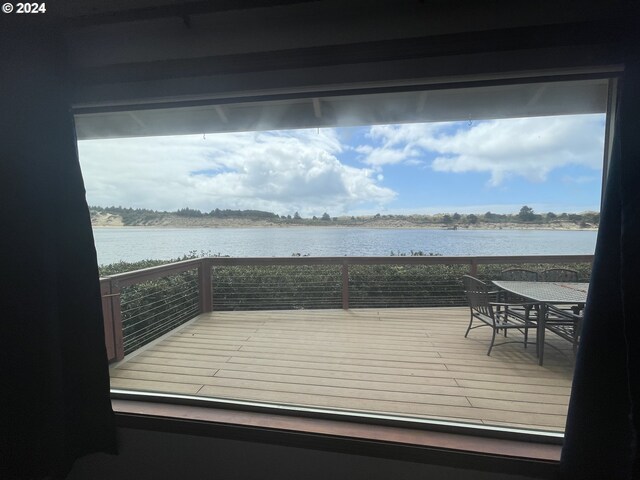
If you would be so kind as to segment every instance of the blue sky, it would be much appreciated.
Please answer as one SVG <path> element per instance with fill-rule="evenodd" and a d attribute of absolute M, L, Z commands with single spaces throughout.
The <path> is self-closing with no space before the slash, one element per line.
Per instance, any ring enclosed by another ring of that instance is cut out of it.
<path fill-rule="evenodd" d="M 215 208 L 259 209 L 287 215 L 297 211 L 305 217 L 329 212 L 332 216 L 370 214 L 452 213 L 517 212 L 525 203 L 539 212 L 577 212 L 599 209 L 602 169 L 604 115 L 569 116 L 423 124 L 382 125 L 345 128 L 295 130 L 80 141 L 79 149 L 88 202 L 93 205 L 117 205 L 164 210 L 188 207 L 209 211 Z"/>

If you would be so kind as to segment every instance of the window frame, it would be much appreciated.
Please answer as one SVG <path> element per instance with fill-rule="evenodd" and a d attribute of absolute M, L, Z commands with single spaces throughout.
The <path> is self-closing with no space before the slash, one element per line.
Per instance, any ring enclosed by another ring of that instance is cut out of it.
<path fill-rule="evenodd" d="M 180 403 L 155 402 L 140 396 L 117 398 L 111 397 L 118 427 L 228 439 L 388 459 L 482 471 L 518 475 L 524 471 L 538 478 L 553 478 L 557 473 L 562 446 L 531 441 L 485 437 L 470 434 L 435 431 L 428 429 L 415 429 L 399 426 L 355 423 L 344 420 L 300 417 L 280 412 L 259 412 L 220 407 L 202 406 Z"/>
<path fill-rule="evenodd" d="M 363 414 L 234 400 L 209 398 L 205 399 L 179 395 L 119 390 L 112 389 L 111 397 L 118 424 L 121 428 L 143 428 L 160 431 L 215 436 L 375 456 L 517 474 L 526 467 L 528 472 L 548 478 L 555 474 L 558 465 L 564 434 L 475 425 L 378 415 L 374 416 Z M 603 187 L 600 195 L 604 198 L 613 134 L 620 68 L 606 68 L 597 72 L 464 81 L 431 85 L 393 85 L 329 91 L 331 96 L 398 91 L 478 87 L 485 86 L 608 78 L 609 82 L 605 126 L 605 145 L 603 157 Z M 138 109 L 141 105 L 120 105 L 115 106 L 74 107 L 73 113 L 78 115 Z M 248 101 L 290 97 L 314 98 L 328 92 L 316 91 L 240 98 L 234 100 Z M 211 103 L 208 99 L 200 101 L 145 104 L 143 108 L 162 108 Z"/>

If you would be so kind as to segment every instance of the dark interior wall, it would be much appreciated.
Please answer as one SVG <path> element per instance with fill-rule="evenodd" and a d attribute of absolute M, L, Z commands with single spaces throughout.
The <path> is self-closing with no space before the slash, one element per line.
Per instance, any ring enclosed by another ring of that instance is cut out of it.
<path fill-rule="evenodd" d="M 78 461 L 67 480 L 151 480 L 174 479 L 188 480 L 222 478 L 228 480 L 240 479 L 317 480 L 335 479 L 364 480 L 412 479 L 483 480 L 530 480 L 535 477 L 468 470 L 457 468 L 348 454 L 215 438 L 121 428 L 119 432 L 120 452 L 118 457 L 99 454 L 88 456 Z"/>
<path fill-rule="evenodd" d="M 558 0 L 539 0 L 535 2 L 519 2 L 515 9 L 513 0 L 495 0 L 482 2 L 455 0 L 438 1 L 398 0 L 379 0 L 375 2 L 363 0 L 325 0 L 303 2 L 264 8 L 239 8 L 222 11 L 202 12 L 188 16 L 188 21 L 180 16 L 157 17 L 150 15 L 137 21 L 105 22 L 102 16 L 93 25 L 90 17 L 70 33 L 72 58 L 75 63 L 84 67 L 165 60 L 273 51 L 390 40 L 473 33 L 505 29 L 523 28 L 598 20 L 615 17 L 622 2 L 618 0 L 583 2 L 570 2 Z M 252 2 L 236 2 L 245 5 Z"/>
<path fill-rule="evenodd" d="M 519 2 L 516 9 L 509 0 L 494 0 L 490 2 L 452 1 L 384 0 L 377 2 L 328 0 L 304 2 L 267 8 L 246 8 L 182 16 L 176 15 L 100 23 L 105 19 L 88 17 L 69 28 L 67 36 L 71 60 L 78 84 L 75 100 L 77 105 L 101 105 L 200 98 L 220 98 L 284 92 L 317 91 L 395 84 L 423 84 L 481 79 L 597 70 L 620 62 L 615 47 L 623 2 L 616 0 L 580 3 L 560 1 Z"/>

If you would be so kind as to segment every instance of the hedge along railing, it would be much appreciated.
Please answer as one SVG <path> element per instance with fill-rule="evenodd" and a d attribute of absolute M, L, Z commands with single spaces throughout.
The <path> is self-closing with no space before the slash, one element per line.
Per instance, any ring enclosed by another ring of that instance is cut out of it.
<path fill-rule="evenodd" d="M 469 274 L 485 280 L 496 279 L 503 269 L 525 265 L 529 268 L 539 270 L 553 266 L 564 266 L 578 270 L 582 281 L 589 281 L 593 255 L 546 255 L 540 256 L 444 257 L 440 256 L 239 258 L 225 257 L 205 257 L 114 275 L 101 279 L 107 350 L 110 361 L 120 360 L 127 354 L 193 318 L 199 313 L 217 310 L 265 310 L 274 309 L 395 307 L 448 306 L 466 305 L 460 281 L 462 275 Z"/>

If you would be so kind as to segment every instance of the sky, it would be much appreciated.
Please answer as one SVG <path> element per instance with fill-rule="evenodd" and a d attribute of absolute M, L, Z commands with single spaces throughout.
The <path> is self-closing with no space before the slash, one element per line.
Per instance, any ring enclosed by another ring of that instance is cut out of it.
<path fill-rule="evenodd" d="M 216 209 L 257 209 L 284 215 L 321 216 L 325 211 L 332 216 L 387 214 L 482 213 L 517 213 L 524 204 L 539 213 L 599 211 L 605 120 L 604 114 L 582 115 L 473 121 L 231 133 L 91 140 L 78 141 L 78 146 L 88 203 L 95 206 L 117 206 L 172 211 L 187 207 L 207 212 Z"/>

